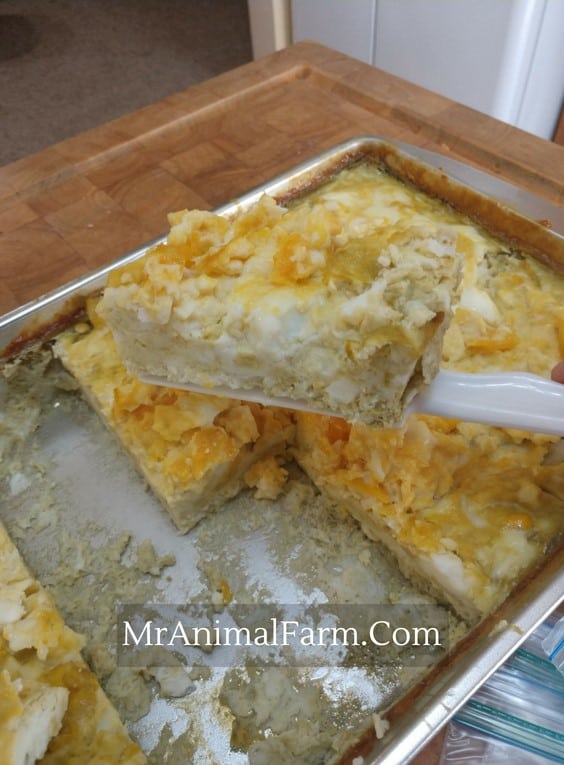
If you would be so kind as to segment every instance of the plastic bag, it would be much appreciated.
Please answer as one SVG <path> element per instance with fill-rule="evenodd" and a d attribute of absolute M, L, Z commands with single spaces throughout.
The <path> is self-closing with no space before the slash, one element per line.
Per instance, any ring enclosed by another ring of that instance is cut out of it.
<path fill-rule="evenodd" d="M 554 765 L 554 760 L 522 749 L 517 746 L 495 738 L 491 735 L 483 733 L 466 725 L 453 720 L 448 725 L 440 761 L 440 765 L 493 765 L 497 763 L 511 763 L 511 765 Z"/>
<path fill-rule="evenodd" d="M 509 761 L 514 765 L 537 765 L 556 762 L 564 763 L 564 677 L 553 662 L 555 657 L 560 661 L 560 623 L 553 618 L 543 623 L 512 656 L 492 676 L 458 712 L 448 727 L 440 765 L 472 765 Z"/>

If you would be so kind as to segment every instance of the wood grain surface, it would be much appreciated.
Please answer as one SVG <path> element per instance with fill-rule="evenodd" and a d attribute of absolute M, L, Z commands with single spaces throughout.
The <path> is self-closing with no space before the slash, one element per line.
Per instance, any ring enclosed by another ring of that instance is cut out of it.
<path fill-rule="evenodd" d="M 344 139 L 363 134 L 381 135 L 439 151 L 496 174 L 564 207 L 564 148 L 535 137 L 329 49 L 310 43 L 300 43 L 61 143 L 0 169 L 0 315 L 118 258 L 167 230 L 167 212 L 184 208 L 210 208 L 244 192 L 281 171 Z M 431 765 L 439 761 L 443 738 L 441 733 L 414 761 L 418 765 Z"/>
<path fill-rule="evenodd" d="M 443 152 L 500 175 L 553 201 L 564 205 L 564 149 L 530 135 L 324 47 L 309 43 L 301 43 L 174 95 L 141 110 L 77 136 L 0 169 L 0 315 L 16 307 L 116 259 L 167 230 L 167 212 L 186 207 L 209 208 L 229 200 L 284 169 L 344 139 L 366 133 L 395 138 Z"/>

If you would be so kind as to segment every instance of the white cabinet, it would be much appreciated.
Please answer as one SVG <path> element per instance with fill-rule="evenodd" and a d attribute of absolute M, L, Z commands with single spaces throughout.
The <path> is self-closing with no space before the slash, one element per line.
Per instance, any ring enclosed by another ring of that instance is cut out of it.
<path fill-rule="evenodd" d="M 564 94 L 564 0 L 254 0 L 266 5 L 285 1 L 288 8 L 286 38 L 295 42 L 306 39 L 315 40 L 540 136 L 550 139 L 556 126 Z"/>

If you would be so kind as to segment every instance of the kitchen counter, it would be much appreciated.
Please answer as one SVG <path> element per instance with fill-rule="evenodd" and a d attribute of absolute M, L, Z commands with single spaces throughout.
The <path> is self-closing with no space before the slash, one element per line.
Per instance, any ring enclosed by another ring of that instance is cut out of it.
<path fill-rule="evenodd" d="M 0 169 L 0 315 L 110 262 L 167 231 L 166 212 L 187 207 L 211 208 L 238 195 L 287 168 L 347 138 L 364 134 L 380 135 L 434 150 L 495 174 L 564 207 L 564 149 L 324 47 L 310 43 L 301 43 L 191 88 Z M 424 765 L 438 762 L 443 739 L 439 734 L 413 762 Z"/>

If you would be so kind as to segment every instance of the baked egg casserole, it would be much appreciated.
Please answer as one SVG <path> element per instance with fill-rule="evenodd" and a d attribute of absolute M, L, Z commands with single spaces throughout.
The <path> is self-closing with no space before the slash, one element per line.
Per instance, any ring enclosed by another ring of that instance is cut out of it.
<path fill-rule="evenodd" d="M 328 500 L 355 516 L 368 536 L 384 544 L 408 576 L 471 623 L 491 612 L 541 559 L 564 531 L 564 442 L 556 437 L 412 414 L 400 428 L 373 427 L 356 416 L 345 418 L 293 412 L 152 386 L 137 381 L 131 372 L 139 366 L 155 374 L 181 375 L 178 355 L 193 331 L 196 353 L 227 377 L 254 368 L 241 343 L 253 345 L 252 357 L 266 354 L 266 337 L 275 334 L 299 352 L 301 333 L 312 333 L 322 355 L 310 347 L 303 360 L 305 385 L 323 375 L 357 406 L 360 375 L 342 377 L 348 357 L 353 365 L 381 351 L 392 368 L 375 365 L 381 391 L 379 422 L 396 413 L 415 377 L 426 379 L 439 366 L 463 372 L 523 371 L 545 376 L 564 353 L 564 279 L 545 265 L 491 235 L 465 216 L 368 163 L 343 170 L 323 185 L 283 207 L 268 197 L 232 220 L 204 212 L 173 214 L 169 241 L 112 274 L 100 304 L 90 306 L 91 324 L 61 336 L 54 349 L 132 456 L 183 531 L 246 485 L 257 485 L 260 496 L 272 496 L 284 487 L 284 462 L 289 452 Z M 231 343 L 221 327 L 226 310 L 237 313 L 228 290 L 238 296 L 240 335 Z M 309 319 L 332 323 L 327 349 Z M 217 331 L 217 348 L 204 353 L 208 332 Z M 268 285 L 278 281 L 278 298 L 270 302 Z M 413 280 L 415 262 L 421 266 L 421 281 Z M 295 356 L 289 375 L 299 367 Z"/>
<path fill-rule="evenodd" d="M 423 384 L 430 382 L 438 370 L 442 337 L 450 319 L 452 302 L 459 281 L 463 235 L 446 209 L 392 177 L 375 164 L 364 164 L 342 171 L 320 189 L 286 206 L 265 195 L 249 209 L 239 210 L 231 219 L 206 211 L 183 211 L 169 215 L 171 229 L 167 241 L 151 249 L 143 258 L 112 273 L 98 309 L 112 331 L 131 374 L 164 378 L 170 383 L 260 391 L 278 397 L 298 399 L 348 419 L 381 425 L 398 423 L 407 402 Z"/>
<path fill-rule="evenodd" d="M 30 573 L 0 522 L 0 758 L 3 765 L 30 765 L 38 760 L 43 765 L 142 765 L 147 761 L 139 746 L 131 741 L 116 712 L 81 656 L 82 638 L 65 625 L 51 597 Z"/>

